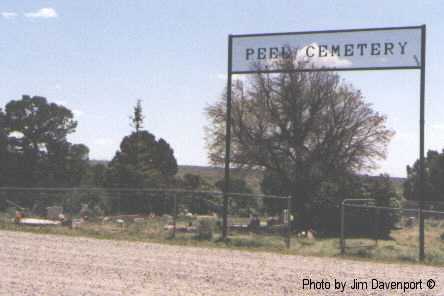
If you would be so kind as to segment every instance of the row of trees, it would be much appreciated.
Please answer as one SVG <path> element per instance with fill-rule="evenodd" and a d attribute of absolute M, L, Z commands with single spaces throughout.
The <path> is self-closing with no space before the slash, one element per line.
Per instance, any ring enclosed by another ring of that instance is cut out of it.
<path fill-rule="evenodd" d="M 86 187 L 121 188 L 183 188 L 191 190 L 211 190 L 220 189 L 222 180 L 212 185 L 197 175 L 187 174 L 181 178 L 177 176 L 178 166 L 173 150 L 163 138 L 156 139 L 154 135 L 143 129 L 144 118 L 140 100 L 134 108 L 130 123 L 135 130 L 129 135 L 124 137 L 120 144 L 120 148 L 109 163 L 93 162 L 89 160 L 89 150 L 86 145 L 69 143 L 67 136 L 75 131 L 77 125 L 72 112 L 64 106 L 48 102 L 46 98 L 37 96 L 32 97 L 25 95 L 19 100 L 10 101 L 0 113 L 0 186 L 17 187 Z M 92 206 L 99 206 L 108 210 L 130 212 L 141 211 L 163 213 L 172 211 L 172 199 L 166 202 L 158 201 L 160 198 L 151 198 L 141 192 L 128 195 L 120 193 L 117 199 L 115 193 L 110 195 L 103 191 L 94 195 L 86 194 L 77 194 L 76 208 L 80 207 L 80 203 L 88 203 Z M 209 206 L 195 198 L 187 199 L 187 207 L 191 210 L 204 212 L 209 210 Z M 251 192 L 243 180 L 233 180 L 233 184 L 238 192 Z M 36 197 L 20 194 L 18 198 L 32 208 Z M 45 193 L 48 204 L 57 200 L 55 196 Z M 70 199 L 70 194 L 57 193 L 59 200 Z"/>
<path fill-rule="evenodd" d="M 249 82 L 236 81 L 232 96 L 232 163 L 236 166 L 260 170 L 264 173 L 261 188 L 264 194 L 292 196 L 293 213 L 297 216 L 301 227 L 313 227 L 326 232 L 337 231 L 337 212 L 341 201 L 345 198 L 375 198 L 378 205 L 386 206 L 395 205 L 399 198 L 388 176 L 372 177 L 358 176 L 361 171 L 374 168 L 376 161 L 385 157 L 387 146 L 394 133 L 386 125 L 386 117 L 373 110 L 371 105 L 365 101 L 360 91 L 342 81 L 337 74 L 329 72 L 305 72 L 307 64 L 285 60 L 279 66 L 287 71 L 279 74 L 255 74 Z M 21 100 L 9 102 L 0 113 L 0 186 L 38 187 L 61 187 L 94 186 L 109 188 L 127 187 L 132 188 L 175 187 L 195 190 L 222 189 L 223 183 L 209 184 L 199 176 L 187 175 L 182 178 L 176 176 L 178 168 L 173 149 L 163 138 L 158 138 L 143 128 L 144 118 L 140 101 L 136 104 L 131 120 L 134 131 L 121 141 L 120 148 L 108 165 L 99 164 L 91 165 L 88 156 L 89 150 L 85 145 L 69 143 L 67 136 L 75 131 L 77 124 L 71 111 L 63 106 L 51 103 L 42 97 L 23 96 Z M 226 94 L 206 109 L 210 122 L 206 132 L 210 160 L 217 165 L 223 164 L 225 148 Z M 427 195 L 436 200 L 441 199 L 443 188 L 441 180 L 444 176 L 444 155 L 431 151 L 427 158 Z M 276 213 L 285 207 L 275 200 L 265 199 L 260 206 L 255 200 L 239 200 L 232 202 L 233 210 L 249 210 L 263 206 L 269 213 Z M 408 168 L 408 179 L 405 185 L 405 196 L 409 199 L 417 199 L 418 163 Z M 131 210 L 143 209 L 144 200 L 142 195 L 118 206 Z M 232 191 L 248 193 L 252 190 L 242 180 L 232 180 Z M 386 218 L 385 231 L 391 227 L 394 219 Z M 202 204 L 191 201 L 189 207 L 202 209 Z M 212 203 L 206 203 L 203 208 L 210 209 Z"/>
<path fill-rule="evenodd" d="M 72 111 L 61 105 L 48 102 L 46 98 L 37 96 L 32 97 L 24 95 L 21 100 L 13 100 L 6 104 L 4 111 L 0 108 L 0 158 L 1 162 L 0 171 L 0 186 L 33 187 L 72 187 L 84 185 L 103 185 L 109 187 L 153 187 L 168 186 L 177 171 L 177 163 L 170 145 L 163 138 L 157 139 L 147 131 L 141 130 L 143 122 L 141 106 L 139 101 L 135 108 L 133 122 L 136 130 L 128 136 L 124 137 L 117 152 L 107 167 L 100 165 L 91 167 L 89 160 L 89 148 L 83 144 L 73 144 L 68 141 L 67 136 L 75 131 L 77 124 L 73 117 Z"/>

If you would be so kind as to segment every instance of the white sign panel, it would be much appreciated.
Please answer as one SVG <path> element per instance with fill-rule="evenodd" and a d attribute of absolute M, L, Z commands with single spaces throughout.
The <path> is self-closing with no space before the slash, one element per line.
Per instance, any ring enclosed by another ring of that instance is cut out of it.
<path fill-rule="evenodd" d="M 247 73 L 261 71 L 267 72 L 280 71 L 278 61 L 282 59 L 292 59 L 306 62 L 306 69 L 335 69 L 339 70 L 349 69 L 420 68 L 421 58 L 421 27 L 406 27 L 405 28 L 364 30 L 332 31 L 320 32 L 244 35 L 232 35 L 232 73 Z"/>

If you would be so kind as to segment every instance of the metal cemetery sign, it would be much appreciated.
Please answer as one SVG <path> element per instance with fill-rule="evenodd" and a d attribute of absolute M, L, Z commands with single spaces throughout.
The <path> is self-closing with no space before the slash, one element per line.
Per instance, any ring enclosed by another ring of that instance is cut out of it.
<path fill-rule="evenodd" d="M 310 68 L 343 70 L 375 68 L 419 68 L 421 60 L 421 28 L 415 27 L 413 28 L 366 30 L 335 31 L 329 32 L 284 33 L 256 35 L 240 35 L 232 36 L 232 73 L 248 73 L 260 71 L 267 72 L 274 72 L 279 71 L 277 60 L 290 59 L 307 62 Z"/>
<path fill-rule="evenodd" d="M 420 259 L 424 260 L 424 217 L 422 211 L 424 204 L 424 113 L 426 26 L 421 26 L 360 29 L 259 34 L 229 35 L 228 41 L 228 62 L 226 134 L 224 203 L 223 228 L 223 238 L 227 237 L 227 225 L 228 195 L 230 191 L 230 155 L 231 133 L 231 96 L 232 74 L 267 73 L 276 73 L 288 71 L 280 68 L 282 60 L 290 59 L 296 62 L 304 62 L 304 67 L 292 71 L 336 71 L 416 69 L 420 70 L 420 192 L 421 199 L 420 212 L 420 250 L 419 255 Z"/>

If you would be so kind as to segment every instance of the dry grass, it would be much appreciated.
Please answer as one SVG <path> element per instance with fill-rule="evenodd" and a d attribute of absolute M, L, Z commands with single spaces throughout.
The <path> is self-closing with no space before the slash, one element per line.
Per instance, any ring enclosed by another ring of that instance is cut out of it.
<path fill-rule="evenodd" d="M 212 240 L 197 240 L 195 233 L 183 233 L 177 232 L 173 240 L 171 231 L 164 231 L 164 226 L 168 222 L 168 218 L 150 218 L 141 223 L 134 223 L 130 219 L 123 225 L 112 221 L 104 222 L 88 222 L 81 224 L 80 228 L 72 229 L 65 227 L 26 227 L 13 224 L 4 215 L 0 217 L 0 229 L 50 234 L 56 234 L 74 236 L 84 236 L 105 239 L 136 241 L 146 241 L 180 245 L 186 245 L 259 251 L 267 251 L 283 253 L 316 256 L 326 256 L 333 257 L 340 256 L 339 242 L 338 238 L 319 238 L 312 240 L 298 238 L 294 235 L 292 239 L 291 248 L 287 250 L 284 236 L 276 234 L 231 233 L 229 242 L 219 242 L 220 233 L 217 228 L 214 229 L 215 233 Z M 418 253 L 418 226 L 391 231 L 392 239 L 375 241 L 367 239 L 347 239 L 347 257 L 370 260 L 417 263 Z M 426 223 L 426 263 L 444 266 L 444 241 L 441 237 L 444 233 L 444 222 L 428 219 Z M 190 219 L 183 218 L 178 221 L 178 226 L 184 226 L 189 223 Z"/>

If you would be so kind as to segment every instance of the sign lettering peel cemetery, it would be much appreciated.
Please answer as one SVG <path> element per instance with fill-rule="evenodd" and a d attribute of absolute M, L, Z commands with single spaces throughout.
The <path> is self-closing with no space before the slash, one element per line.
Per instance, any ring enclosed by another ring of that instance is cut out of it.
<path fill-rule="evenodd" d="M 421 28 L 413 27 L 395 28 L 368 30 L 329 31 L 313 32 L 244 35 L 233 35 L 232 73 L 271 72 L 276 72 L 280 70 L 277 61 L 285 59 L 293 59 L 297 61 L 306 62 L 309 69 L 353 70 L 358 69 L 412 69 L 421 67 Z"/>

